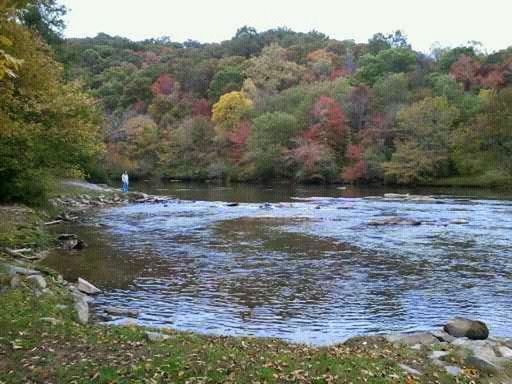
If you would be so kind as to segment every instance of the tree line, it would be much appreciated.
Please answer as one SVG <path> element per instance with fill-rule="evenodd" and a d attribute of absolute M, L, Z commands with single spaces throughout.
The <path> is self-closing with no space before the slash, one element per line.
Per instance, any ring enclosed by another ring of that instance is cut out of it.
<path fill-rule="evenodd" d="M 0 67 L 2 102 L 0 118 L 7 128 L 0 139 L 2 163 L 0 170 L 0 197 L 14 194 L 7 189 L 34 179 L 31 172 L 53 175 L 72 172 L 105 179 L 127 169 L 134 177 L 159 177 L 198 180 L 212 179 L 245 181 L 278 180 L 317 182 L 431 184 L 447 179 L 475 185 L 506 185 L 512 178 L 512 47 L 488 54 L 475 42 L 455 48 L 435 48 L 429 55 L 413 50 L 404 33 L 376 34 L 366 43 L 332 39 L 319 32 L 299 33 L 282 27 L 258 33 L 253 27 L 241 27 L 232 39 L 220 43 L 206 44 L 190 40 L 180 44 L 166 37 L 137 41 L 101 33 L 94 38 L 64 39 L 60 36 L 62 9 L 55 0 L 25 1 L 2 12 Z M 26 148 L 26 160 L 13 155 L 8 148 Z"/>

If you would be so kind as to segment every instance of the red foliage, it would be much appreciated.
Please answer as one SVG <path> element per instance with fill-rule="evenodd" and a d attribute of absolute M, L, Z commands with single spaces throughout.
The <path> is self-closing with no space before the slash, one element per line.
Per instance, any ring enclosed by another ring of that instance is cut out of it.
<path fill-rule="evenodd" d="M 342 109 L 334 99 L 325 96 L 321 96 L 314 106 L 312 112 L 312 116 L 316 123 L 311 126 L 304 134 L 304 138 L 309 141 L 316 141 L 331 146 L 335 146 L 343 142 L 346 134 L 346 119 Z"/>
<path fill-rule="evenodd" d="M 489 66 L 482 69 L 479 77 L 479 81 L 482 87 L 495 89 L 502 88 L 506 82 L 503 68 L 499 68 L 498 66 Z"/>
<path fill-rule="evenodd" d="M 230 157 L 238 162 L 241 158 L 246 149 L 246 144 L 251 132 L 251 127 L 250 122 L 244 120 L 239 123 L 235 129 L 227 134 L 227 138 L 231 145 L 231 150 Z"/>
<path fill-rule="evenodd" d="M 463 83 L 465 91 L 469 91 L 473 86 L 478 85 L 479 81 L 478 77 L 481 65 L 478 61 L 466 55 L 461 55 L 457 61 L 453 63 L 450 69 L 450 74 L 458 81 Z"/>
<path fill-rule="evenodd" d="M 353 182 L 359 180 L 364 179 L 367 173 L 367 165 L 364 159 L 364 151 L 362 145 L 349 145 L 346 152 L 346 158 L 352 164 L 344 168 L 342 176 L 343 179 L 348 182 Z"/>
<path fill-rule="evenodd" d="M 195 116 L 201 116 L 208 117 L 208 119 L 211 115 L 211 109 L 209 104 L 207 100 L 205 99 L 200 99 L 198 100 L 194 100 L 192 104 L 192 114 Z"/>
<path fill-rule="evenodd" d="M 347 76 L 349 73 L 346 69 L 342 68 L 337 68 L 333 69 L 330 75 L 330 80 L 335 80 L 338 78 Z"/>
<path fill-rule="evenodd" d="M 140 100 L 131 105 L 131 109 L 135 111 L 139 114 L 144 114 L 146 111 L 146 107 L 147 107 L 145 102 Z"/>
<path fill-rule="evenodd" d="M 170 95 L 173 91 L 175 87 L 175 81 L 172 77 L 167 74 L 161 74 L 151 86 L 151 90 L 154 96 L 161 95 Z"/>
<path fill-rule="evenodd" d="M 324 148 L 326 147 L 315 142 L 304 141 L 296 148 L 291 151 L 291 157 L 296 163 L 301 164 L 303 169 L 306 173 L 310 173 L 315 171 L 316 166 L 322 159 L 322 158 L 328 149 Z"/>

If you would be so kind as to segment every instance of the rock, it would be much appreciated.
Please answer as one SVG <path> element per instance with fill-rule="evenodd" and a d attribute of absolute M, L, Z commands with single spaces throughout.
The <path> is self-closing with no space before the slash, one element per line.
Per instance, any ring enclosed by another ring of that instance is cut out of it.
<path fill-rule="evenodd" d="M 431 332 L 433 336 L 437 338 L 439 341 L 446 342 L 450 343 L 456 339 L 454 336 L 452 336 L 443 330 L 439 330 Z"/>
<path fill-rule="evenodd" d="M 32 275 L 27 277 L 27 280 L 38 288 L 40 289 L 44 289 L 47 287 L 47 283 L 45 279 L 40 275 Z"/>
<path fill-rule="evenodd" d="M 75 305 L 74 303 L 74 308 L 76 312 L 78 320 L 81 324 L 87 324 L 89 320 L 89 308 L 88 304 L 86 300 L 80 299 L 82 300 L 76 300 Z"/>
<path fill-rule="evenodd" d="M 60 234 L 57 236 L 57 240 L 60 241 L 73 240 L 78 239 L 77 235 L 75 234 L 67 234 L 63 233 L 65 234 Z"/>
<path fill-rule="evenodd" d="M 118 325 L 128 327 L 134 327 L 138 325 L 136 321 L 132 319 L 125 318 L 116 323 Z"/>
<path fill-rule="evenodd" d="M 20 277 L 17 275 L 14 275 L 10 281 L 10 287 L 12 288 L 16 288 L 20 287 L 22 282 Z"/>
<path fill-rule="evenodd" d="M 370 220 L 367 224 L 371 226 L 397 225 L 407 225 L 416 226 L 421 225 L 421 222 L 416 220 L 398 217 L 388 217 L 386 218 L 378 219 L 374 220 Z"/>
<path fill-rule="evenodd" d="M 166 340 L 170 338 L 171 337 L 162 333 L 156 332 L 149 332 L 149 331 L 145 333 L 146 339 L 151 342 L 158 342 Z"/>
<path fill-rule="evenodd" d="M 497 349 L 500 355 L 505 358 L 510 359 L 512 359 L 512 349 L 506 346 L 498 346 Z"/>
<path fill-rule="evenodd" d="M 57 325 L 62 324 L 62 321 L 54 318 L 48 317 L 41 317 L 40 320 L 51 324 L 52 325 L 56 326 Z"/>
<path fill-rule="evenodd" d="M 404 364 L 398 364 L 400 368 L 404 370 L 407 373 L 413 376 L 421 376 L 422 374 L 421 372 L 415 369 Z"/>
<path fill-rule="evenodd" d="M 494 362 L 480 356 L 473 355 L 468 357 L 465 360 L 465 364 L 483 371 L 494 373 L 500 372 L 501 368 L 501 367 Z"/>
<path fill-rule="evenodd" d="M 8 265 L 7 268 L 7 273 L 9 276 L 22 275 L 28 276 L 33 275 L 39 275 L 40 273 L 41 272 L 31 269 L 30 269 Z"/>
<path fill-rule="evenodd" d="M 458 224 L 456 225 L 468 224 L 469 222 L 468 220 L 464 219 L 455 219 L 450 221 L 450 224 Z"/>
<path fill-rule="evenodd" d="M 87 247 L 87 245 L 83 240 L 77 239 L 67 239 L 69 240 L 65 240 L 61 241 L 61 247 L 66 250 L 79 250 L 83 249 Z"/>
<path fill-rule="evenodd" d="M 442 351 L 433 351 L 429 356 L 430 359 L 434 360 L 438 360 L 450 354 L 448 353 L 450 352 Z"/>
<path fill-rule="evenodd" d="M 453 376 L 458 376 L 462 373 L 462 369 L 456 366 L 445 366 L 445 369 L 448 375 Z"/>
<path fill-rule="evenodd" d="M 77 286 L 78 290 L 84 293 L 93 295 L 101 292 L 102 291 L 87 281 L 81 278 L 78 278 L 78 282 Z"/>
<path fill-rule="evenodd" d="M 439 342 L 437 338 L 434 337 L 431 333 L 425 332 L 416 332 L 418 333 L 402 334 L 396 334 L 386 335 L 385 338 L 388 342 L 398 344 L 402 344 L 412 346 L 418 344 L 425 345 L 429 345 L 434 344 Z"/>
<path fill-rule="evenodd" d="M 384 198 L 391 199 L 404 199 L 409 198 L 410 195 L 409 194 L 405 194 L 389 193 L 385 193 L 384 196 Z"/>
<path fill-rule="evenodd" d="M 103 310 L 107 313 L 111 315 L 118 316 L 123 316 L 136 317 L 139 315 L 139 311 L 134 309 L 121 308 L 113 307 L 107 307 Z"/>
<path fill-rule="evenodd" d="M 451 320 L 444 326 L 444 331 L 445 331 L 452 336 L 457 337 L 466 337 L 473 340 L 484 340 L 489 336 L 489 332 L 488 328 L 485 323 L 482 322 L 459 317 Z"/>
<path fill-rule="evenodd" d="M 67 305 L 59 304 L 57 306 L 56 304 L 56 309 L 61 310 L 65 310 L 69 307 Z"/>
<path fill-rule="evenodd" d="M 239 206 L 239 203 L 235 202 L 231 202 L 233 203 L 227 203 L 226 206 L 229 207 L 234 207 Z"/>

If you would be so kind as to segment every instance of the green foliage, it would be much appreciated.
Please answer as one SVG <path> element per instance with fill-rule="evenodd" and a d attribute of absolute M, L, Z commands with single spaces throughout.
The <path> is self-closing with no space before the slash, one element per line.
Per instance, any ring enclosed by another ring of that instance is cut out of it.
<path fill-rule="evenodd" d="M 434 177 L 444 176 L 448 162 L 450 146 L 450 138 L 454 128 L 454 124 L 458 118 L 460 112 L 454 107 L 449 105 L 448 101 L 444 96 L 425 99 L 401 110 L 397 115 L 398 125 L 395 132 L 396 136 L 395 140 L 397 149 L 389 162 L 385 164 L 386 175 L 400 183 L 424 182 Z"/>
<path fill-rule="evenodd" d="M 276 44 L 271 44 L 263 49 L 261 56 L 256 57 L 249 60 L 248 67 L 245 72 L 246 76 L 252 79 L 257 87 L 271 94 L 297 84 L 301 79 L 305 72 L 305 68 L 291 61 L 287 60 L 285 49 Z"/>
<path fill-rule="evenodd" d="M 209 87 L 208 94 L 211 101 L 215 102 L 224 94 L 233 91 L 240 91 L 243 83 L 244 78 L 241 70 L 237 67 L 231 67 L 229 66 L 224 68 L 220 71 L 216 73 L 211 82 Z"/>
<path fill-rule="evenodd" d="M 61 70 L 58 64 L 52 59 L 47 47 L 25 28 L 12 22 L 3 24 L 3 31 L 12 42 L 11 52 L 23 61 L 16 78 L 3 80 L 0 85 L 0 96 L 2 100 L 0 107 L 0 200 L 20 200 L 34 203 L 42 195 L 48 181 L 52 175 L 60 176 L 87 172 L 87 165 L 102 149 L 99 130 L 100 118 L 92 99 L 83 93 L 78 84 L 64 84 L 61 80 Z"/>
<path fill-rule="evenodd" d="M 413 69 L 416 62 L 416 55 L 412 50 L 404 48 L 392 48 L 380 51 L 376 55 L 370 54 L 364 55 L 359 61 L 359 67 L 357 77 L 362 81 L 367 84 L 373 85 L 378 79 L 386 74 L 391 73 L 409 72 Z"/>

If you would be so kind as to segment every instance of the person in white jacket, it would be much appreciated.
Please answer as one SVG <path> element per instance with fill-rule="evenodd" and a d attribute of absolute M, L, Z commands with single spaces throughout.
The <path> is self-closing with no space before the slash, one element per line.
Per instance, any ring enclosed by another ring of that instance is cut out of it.
<path fill-rule="evenodd" d="M 127 171 L 124 171 L 121 178 L 122 180 L 122 191 L 124 192 L 128 192 L 129 181 L 129 177 Z"/>

